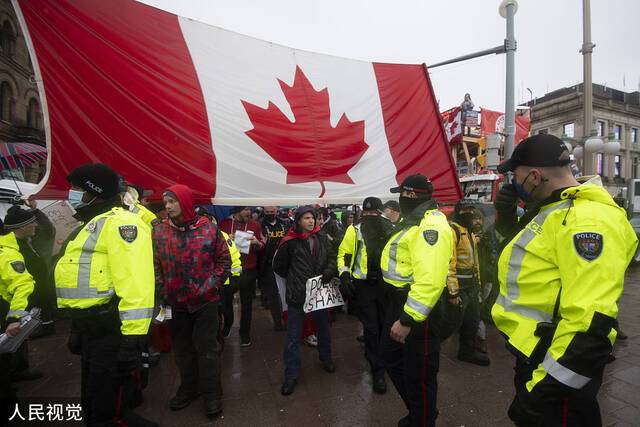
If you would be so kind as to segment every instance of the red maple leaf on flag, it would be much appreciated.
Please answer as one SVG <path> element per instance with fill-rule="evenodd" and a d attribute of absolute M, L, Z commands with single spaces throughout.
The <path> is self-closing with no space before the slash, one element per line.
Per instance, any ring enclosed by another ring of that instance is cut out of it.
<path fill-rule="evenodd" d="M 327 87 L 317 92 L 307 78 L 301 68 L 297 65 L 293 85 L 289 86 L 280 79 L 278 81 L 295 117 L 295 121 L 291 122 L 271 100 L 266 109 L 242 100 L 243 105 L 254 128 L 245 133 L 275 160 L 287 170 L 287 184 L 311 182 L 319 182 L 321 186 L 321 193 L 319 197 L 324 197 L 326 181 L 350 184 L 355 184 L 347 172 L 355 166 L 368 148 L 364 140 L 365 122 L 361 121 L 351 122 L 344 113 L 335 127 L 331 127 L 329 95 Z"/>

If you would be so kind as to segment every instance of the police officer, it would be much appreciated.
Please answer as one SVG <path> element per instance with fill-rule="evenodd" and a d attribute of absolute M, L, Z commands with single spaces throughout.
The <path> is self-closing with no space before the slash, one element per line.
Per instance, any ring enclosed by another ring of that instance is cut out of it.
<path fill-rule="evenodd" d="M 400 193 L 399 202 L 403 220 L 384 248 L 381 259 L 381 267 L 384 279 L 391 287 L 384 331 L 382 336 L 381 351 L 389 376 L 409 411 L 409 415 L 400 421 L 399 425 L 434 426 L 436 417 L 437 379 L 440 340 L 434 330 L 428 326 L 427 320 L 445 288 L 450 261 L 453 253 L 452 232 L 445 215 L 438 211 L 436 202 L 432 198 L 433 186 L 426 176 L 418 174 L 407 176 L 399 187 L 391 189 L 391 193 Z"/>
<path fill-rule="evenodd" d="M 456 204 L 453 217 L 450 223 L 453 232 L 454 244 L 454 255 L 451 262 L 448 280 L 448 287 L 449 299 L 460 305 L 464 299 L 464 313 L 459 332 L 459 342 L 458 360 L 482 366 L 490 365 L 490 360 L 487 354 L 479 352 L 476 348 L 476 339 L 480 318 L 479 290 L 480 286 L 480 274 L 478 252 L 476 237 L 472 231 L 475 211 L 473 206 L 465 201 L 461 201 Z M 463 294 L 463 298 L 458 294 Z"/>
<path fill-rule="evenodd" d="M 24 258 L 20 252 L 14 233 L 7 233 L 3 230 L 0 239 L 0 331 L 5 333 L 9 336 L 14 336 L 18 333 L 20 326 L 20 319 L 27 314 L 26 310 L 29 297 L 33 291 L 35 283 L 33 278 L 26 269 Z M 7 421 L 16 402 L 15 392 L 11 385 L 13 358 L 10 353 L 0 354 L 0 416 L 3 423 Z M 0 221 L 0 229 L 2 229 L 2 221 Z"/>
<path fill-rule="evenodd" d="M 373 381 L 373 391 L 381 394 L 386 392 L 386 384 L 384 376 L 384 364 L 380 356 L 379 348 L 380 340 L 385 318 L 384 314 L 386 302 L 384 295 L 382 276 L 380 268 L 380 259 L 382 251 L 392 228 L 391 222 L 381 216 L 383 206 L 381 200 L 376 197 L 368 197 L 364 200 L 361 221 L 356 225 L 349 226 L 338 249 L 337 264 L 343 290 L 348 294 L 354 291 L 356 303 L 358 316 L 363 325 L 365 349 L 365 356 L 370 365 Z"/>
<path fill-rule="evenodd" d="M 82 405 L 87 425 L 152 425 L 131 411 L 135 386 L 133 373 L 138 369 L 141 351 L 152 317 L 154 301 L 154 279 L 152 245 L 149 227 L 136 215 L 122 208 L 118 193 L 118 175 L 109 167 L 103 164 L 86 164 L 73 170 L 67 177 L 72 186 L 69 192 L 69 202 L 77 211 L 75 218 L 84 223 L 69 236 L 55 268 L 55 281 L 58 307 L 67 310 L 72 320 L 72 329 L 78 339 L 70 340 L 70 349 L 82 355 Z"/>
<path fill-rule="evenodd" d="M 618 207 L 606 189 L 598 184 L 588 182 L 581 185 L 574 179 L 570 166 L 570 156 L 562 140 L 550 135 L 535 135 L 521 142 L 508 160 L 499 166 L 500 173 L 513 172 L 513 185 L 502 191 L 501 203 L 496 208 L 505 211 L 507 193 L 512 192 L 510 217 L 514 217 L 517 197 L 527 202 L 529 210 L 524 216 L 532 219 L 519 222 L 520 231 L 507 243 L 500 256 L 498 277 L 501 294 L 491 310 L 495 324 L 508 341 L 507 347 L 516 357 L 515 377 L 516 395 L 509 409 L 509 417 L 519 426 L 601 426 L 601 420 L 596 395 L 601 384 L 604 367 L 616 337 L 617 301 L 623 289 L 624 274 L 637 245 L 637 240 L 622 208 Z"/>

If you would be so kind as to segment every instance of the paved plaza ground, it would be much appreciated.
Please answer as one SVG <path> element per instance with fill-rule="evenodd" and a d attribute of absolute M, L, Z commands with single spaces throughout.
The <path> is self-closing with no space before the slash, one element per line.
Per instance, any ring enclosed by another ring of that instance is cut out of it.
<path fill-rule="evenodd" d="M 280 396 L 280 388 L 283 375 L 282 352 L 284 332 L 273 332 L 269 313 L 256 304 L 251 348 L 240 348 L 237 325 L 233 328 L 223 356 L 224 413 L 221 418 L 211 422 L 205 417 L 202 400 L 194 401 L 189 408 L 176 412 L 169 411 L 168 402 L 177 388 L 179 377 L 171 354 L 163 354 L 158 367 L 152 368 L 150 381 L 140 413 L 164 426 L 187 426 L 192 427 L 214 425 L 245 426 L 394 426 L 407 412 L 389 381 L 389 391 L 384 395 L 373 394 L 362 345 L 354 339 L 360 332 L 360 324 L 354 316 L 340 315 L 332 328 L 334 359 L 338 370 L 333 374 L 326 374 L 320 366 L 315 349 L 305 346 L 302 351 L 303 363 L 299 384 L 294 394 L 287 397 Z M 490 329 L 488 342 L 492 363 L 490 367 L 480 367 L 460 362 L 456 360 L 457 344 L 456 336 L 444 343 L 441 359 L 438 406 L 440 411 L 439 426 L 511 426 L 505 412 L 513 396 L 512 375 L 513 358 L 504 348 L 503 340 L 494 329 Z M 616 343 L 615 351 L 616 361 L 608 365 L 599 398 L 605 426 L 640 426 L 640 269 L 628 270 L 625 290 L 620 302 L 620 323 L 630 339 Z M 33 398 L 61 399 L 79 396 L 80 360 L 66 350 L 68 323 L 62 320 L 58 325 L 58 334 L 30 343 L 32 365 L 46 374 L 42 380 L 20 384 L 20 396 Z"/>

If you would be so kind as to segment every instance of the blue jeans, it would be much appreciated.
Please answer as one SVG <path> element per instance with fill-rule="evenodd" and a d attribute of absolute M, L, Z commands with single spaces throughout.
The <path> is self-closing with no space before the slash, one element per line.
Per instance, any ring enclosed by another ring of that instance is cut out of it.
<path fill-rule="evenodd" d="M 302 309 L 288 306 L 287 337 L 285 344 L 283 358 L 285 366 L 285 380 L 294 379 L 298 379 L 301 364 L 300 351 L 300 343 L 305 314 Z M 314 311 L 310 313 L 317 326 L 317 331 L 319 358 L 323 362 L 327 362 L 332 360 L 331 353 L 331 344 L 329 318 L 329 313 L 328 309 Z"/>

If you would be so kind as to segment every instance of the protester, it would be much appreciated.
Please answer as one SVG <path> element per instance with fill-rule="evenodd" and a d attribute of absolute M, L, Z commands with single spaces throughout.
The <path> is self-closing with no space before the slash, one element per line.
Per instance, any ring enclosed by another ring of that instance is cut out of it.
<path fill-rule="evenodd" d="M 386 202 L 383 206 L 383 217 L 389 220 L 391 224 L 395 226 L 399 223 L 401 216 L 399 203 L 393 200 L 391 200 Z"/>
<path fill-rule="evenodd" d="M 429 316 L 444 290 L 453 250 L 452 233 L 446 218 L 437 208 L 437 204 L 432 198 L 433 186 L 426 176 L 418 174 L 406 177 L 400 186 L 391 189 L 391 193 L 400 193 L 399 202 L 404 220 L 384 248 L 381 258 L 381 268 L 385 282 L 389 285 L 390 297 L 380 349 L 388 374 L 410 413 L 397 424 L 401 426 L 434 426 L 437 415 L 437 374 L 439 367 L 440 338 L 428 324 Z"/>
<path fill-rule="evenodd" d="M 68 238 L 55 269 L 55 281 L 58 307 L 67 311 L 72 320 L 72 333 L 68 345 L 71 352 L 82 356 L 82 386 L 81 395 L 84 418 L 88 425 L 124 424 L 129 425 L 154 425 L 133 412 L 135 385 L 134 375 L 140 366 L 141 353 L 151 321 L 154 303 L 154 280 L 152 244 L 149 227 L 137 216 L 122 208 L 118 192 L 119 177 L 111 168 L 103 164 L 86 164 L 73 170 L 67 178 L 71 185 L 68 198 L 71 205 L 77 211 L 75 218 L 83 223 Z"/>
<path fill-rule="evenodd" d="M 381 253 L 392 227 L 388 221 L 380 216 L 383 208 L 382 202 L 377 197 L 368 197 L 363 201 L 362 220 L 359 224 L 349 226 L 339 247 L 337 258 L 337 265 L 340 276 L 342 293 L 351 296 L 356 295 L 357 312 L 364 329 L 365 356 L 370 366 L 373 390 L 377 393 L 385 393 L 387 388 L 384 376 L 384 363 L 380 354 L 380 340 L 385 318 L 386 297 L 380 267 L 380 261 Z M 349 263 L 344 259 L 349 255 Z"/>
<path fill-rule="evenodd" d="M 227 286 L 223 288 L 223 299 L 225 323 L 223 333 L 225 337 L 229 335 L 234 319 L 233 302 L 233 296 L 239 290 L 240 294 L 241 312 L 240 330 L 241 346 L 246 347 L 251 345 L 251 329 L 253 300 L 256 293 L 256 283 L 258 275 L 257 254 L 264 246 L 264 239 L 261 225 L 255 221 L 251 219 L 252 214 L 249 207 L 238 206 L 234 208 L 233 216 L 220 221 L 220 229 L 224 231 L 237 243 L 236 232 L 240 230 L 250 236 L 249 253 L 244 253 L 240 247 L 242 266 L 242 273 L 238 281 L 238 285 Z"/>
<path fill-rule="evenodd" d="M 625 271 L 639 243 L 627 219 L 625 211 L 617 205 L 605 188 L 590 182 L 581 185 L 575 180 L 570 167 L 570 156 L 564 141 L 552 135 L 538 134 L 522 141 L 510 157 L 498 167 L 499 173 L 513 172 L 513 183 L 502 188 L 495 205 L 502 223 L 501 228 L 511 232 L 499 260 L 500 295 L 493 307 L 492 314 L 496 325 L 508 342 L 507 347 L 516 357 L 514 381 L 516 394 L 507 414 L 519 426 L 543 425 L 548 426 L 572 425 L 598 426 L 602 424 L 597 397 L 606 363 L 616 337 L 617 301 L 622 292 Z M 517 198 L 527 201 L 528 210 L 519 222 L 516 218 Z"/>
<path fill-rule="evenodd" d="M 450 224 L 452 231 L 454 247 L 454 255 L 451 261 L 448 279 L 448 288 L 449 298 L 452 303 L 464 306 L 464 314 L 459 333 L 459 343 L 458 360 L 482 366 L 491 364 L 487 354 L 477 351 L 477 335 L 480 319 L 479 293 L 480 287 L 480 270 L 476 237 L 473 232 L 475 211 L 477 211 L 472 205 L 461 201 L 456 204 L 452 220 Z"/>
<path fill-rule="evenodd" d="M 282 306 L 273 269 L 273 257 L 281 240 L 287 233 L 289 225 L 276 216 L 278 209 L 276 206 L 264 206 L 264 218 L 262 222 L 262 228 L 266 241 L 261 257 L 260 276 L 260 280 L 262 284 L 261 291 L 265 294 L 267 305 L 271 312 L 274 330 L 279 331 L 283 331 L 282 316 Z"/>
<path fill-rule="evenodd" d="M 322 282 L 327 283 L 334 277 L 336 254 L 326 236 L 319 234 L 320 227 L 316 225 L 316 214 L 314 208 L 310 206 L 302 206 L 296 210 L 294 221 L 295 226 L 290 229 L 286 237 L 282 239 L 274 258 L 273 266 L 275 273 L 283 277 L 286 281 L 286 300 L 288 307 L 287 337 L 285 343 L 283 358 L 285 366 L 284 380 L 281 390 L 282 395 L 289 395 L 294 392 L 298 380 L 301 362 L 300 357 L 300 348 L 301 330 L 303 326 L 305 315 L 303 308 L 305 300 L 307 280 L 314 277 L 322 276 Z M 318 346 L 319 356 L 324 370 L 330 373 L 334 372 L 336 368 L 332 359 L 329 318 L 328 308 L 311 312 L 317 327 Z"/>
<path fill-rule="evenodd" d="M 218 301 L 220 297 L 220 290 L 230 274 L 231 257 L 225 238 L 214 224 L 205 216 L 196 215 L 191 190 L 184 185 L 175 184 L 162 193 L 169 218 L 156 226 L 153 236 L 156 282 L 160 299 L 165 307 L 170 307 L 171 313 L 169 324 L 171 329 L 176 363 L 180 372 L 181 383 L 174 397 L 170 400 L 169 405 L 172 410 L 183 409 L 199 396 L 203 397 L 206 414 L 210 417 L 218 416 L 222 411 L 222 400 L 221 369 L 217 336 L 219 324 L 218 313 Z"/>

